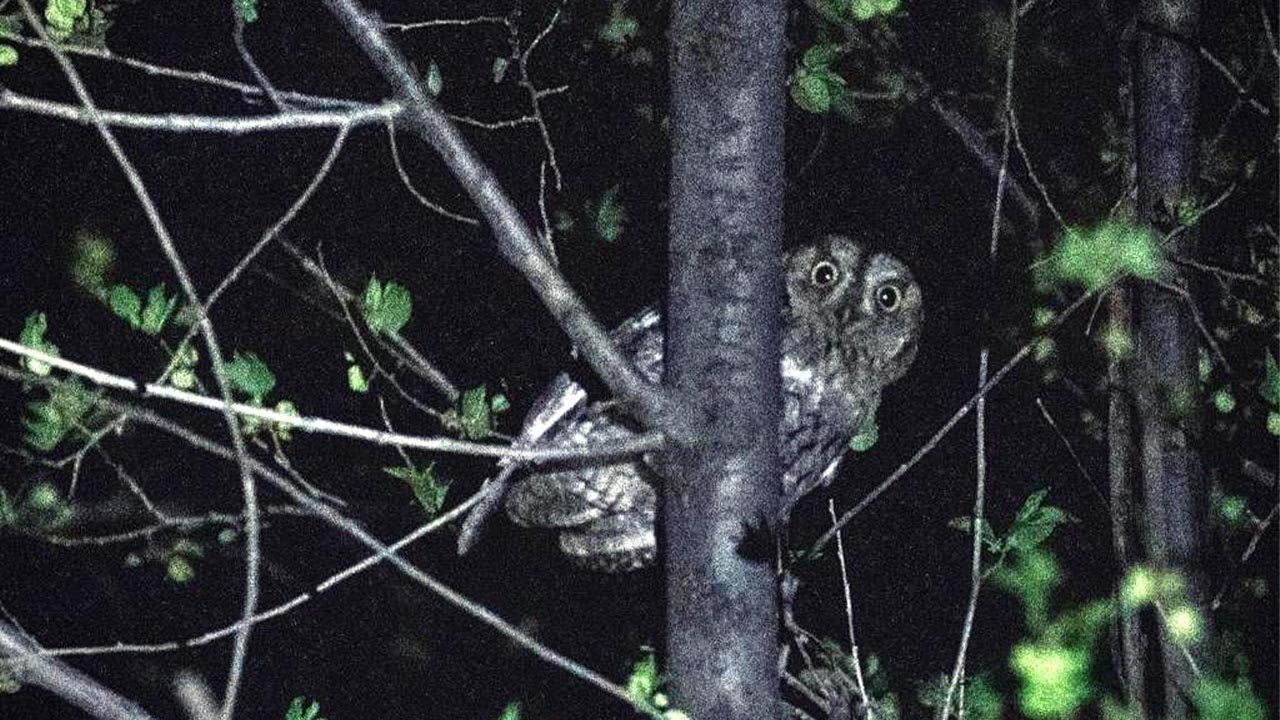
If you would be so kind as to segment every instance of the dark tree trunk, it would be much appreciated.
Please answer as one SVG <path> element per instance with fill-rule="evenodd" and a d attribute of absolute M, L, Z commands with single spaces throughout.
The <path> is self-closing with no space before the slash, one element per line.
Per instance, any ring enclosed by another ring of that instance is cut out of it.
<path fill-rule="evenodd" d="M 1118 594 L 1122 580 L 1141 561 L 1142 539 L 1140 490 L 1136 462 L 1137 437 L 1134 428 L 1134 409 L 1129 374 L 1130 363 L 1120 358 L 1112 358 L 1108 367 L 1108 464 L 1110 508 L 1113 546 L 1119 571 L 1115 587 Z M 1120 117 L 1125 147 L 1121 192 L 1126 194 L 1136 186 L 1135 119 L 1133 90 L 1134 16 L 1111 0 L 1100 0 L 1100 9 L 1110 28 L 1116 52 L 1117 111 Z M 1122 682 L 1125 701 L 1136 714 L 1135 720 L 1147 720 L 1146 683 L 1147 644 L 1137 615 L 1122 614 L 1118 620 L 1113 654 Z M 1123 280 L 1110 294 L 1108 301 L 1108 321 L 1113 331 L 1131 338 L 1134 330 L 1132 282 Z"/>
<path fill-rule="evenodd" d="M 1155 564 L 1183 573 L 1191 599 L 1207 623 L 1208 617 L 1203 570 L 1209 485 L 1199 457 L 1198 336 L 1191 309 L 1178 295 L 1151 283 L 1136 289 L 1135 353 L 1131 377 L 1137 419 L 1138 453 L 1147 557 Z M 1195 200 L 1197 169 L 1198 56 L 1194 45 L 1199 23 L 1200 0 L 1141 0 L 1134 84 L 1139 215 L 1164 235 L 1173 230 L 1183 203 Z M 1187 696 L 1194 678 L 1188 659 L 1165 632 L 1159 642 L 1164 680 L 1164 718 L 1179 720 L 1188 716 Z M 1168 254 L 1195 258 L 1196 232 L 1179 232 L 1165 249 Z M 1188 283 L 1176 269 L 1170 270 L 1172 283 L 1190 291 Z M 1192 647 L 1192 656 L 1204 660 L 1204 652 Z"/>
<path fill-rule="evenodd" d="M 663 537 L 667 584 L 667 659 L 674 703 L 699 720 L 782 717 L 778 678 L 778 608 L 772 534 L 778 513 L 781 477 L 777 452 L 780 403 L 779 345 L 781 310 L 780 250 L 783 166 L 785 4 L 778 0 L 750 3 L 679 0 L 672 6 L 671 53 L 673 162 L 672 166 L 666 386 L 687 404 L 694 433 L 669 453 L 664 471 Z"/>

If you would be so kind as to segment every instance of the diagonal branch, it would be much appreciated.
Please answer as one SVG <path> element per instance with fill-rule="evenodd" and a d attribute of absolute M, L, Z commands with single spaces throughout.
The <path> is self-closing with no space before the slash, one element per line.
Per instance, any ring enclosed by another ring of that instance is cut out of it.
<path fill-rule="evenodd" d="M 378 68 L 404 106 L 401 118 L 406 127 L 433 146 L 477 205 L 492 229 L 503 257 L 524 275 L 534 291 L 617 398 L 630 403 L 648 426 L 674 430 L 679 417 L 671 412 L 672 398 L 642 377 L 613 343 L 606 332 L 555 266 L 488 166 L 484 164 L 387 37 L 381 22 L 354 0 L 324 0 L 327 7 Z"/>

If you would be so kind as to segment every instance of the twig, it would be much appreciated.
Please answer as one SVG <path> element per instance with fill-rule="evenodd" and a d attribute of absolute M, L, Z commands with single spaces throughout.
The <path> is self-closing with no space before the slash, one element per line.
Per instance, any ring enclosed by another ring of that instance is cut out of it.
<path fill-rule="evenodd" d="M 271 241 L 280 235 L 286 225 L 292 221 L 316 192 L 333 167 L 341 153 L 350 129 L 349 125 L 340 126 L 329 152 L 304 190 L 279 219 L 266 230 L 259 239 L 231 270 L 227 273 L 202 304 L 197 304 L 199 315 L 194 319 L 178 346 L 184 345 L 193 337 L 200 323 L 227 289 L 238 280 L 244 271 Z"/>
<path fill-rule="evenodd" d="M 240 473 L 246 520 L 245 529 L 246 572 L 243 609 L 244 618 L 252 617 L 257 602 L 260 565 L 260 544 L 256 484 L 248 465 L 248 455 L 237 419 L 230 408 L 231 391 L 225 365 L 214 328 L 206 315 L 199 323 L 223 403 L 222 414 L 231 436 Z M 80 76 L 66 55 L 57 46 L 50 46 L 51 52 L 84 109 L 90 116 L 97 131 L 124 174 L 146 215 L 170 265 L 189 302 L 196 308 L 201 308 L 200 298 L 163 220 L 142 179 L 100 114 Z M 222 720 L 231 720 L 246 657 L 250 630 L 247 626 L 237 634 L 227 681 L 222 711 Z M 28 0 L 18 0 L 27 22 L 42 40 L 50 42 L 45 29 Z"/>
<path fill-rule="evenodd" d="M 421 192 L 417 190 L 403 165 L 396 139 L 395 123 L 388 119 L 386 126 L 389 146 L 394 166 L 404 186 L 419 203 L 430 210 L 447 218 L 469 225 L 476 226 L 480 224 L 476 218 L 456 213 L 432 201 Z"/>
<path fill-rule="evenodd" d="M 814 556 L 834 539 L 835 531 L 848 523 L 900 479 L 937 446 L 944 437 L 995 387 L 1014 369 L 1030 355 L 1037 340 L 1033 340 L 1026 343 L 962 406 L 912 455 L 852 508 L 841 515 L 839 522 L 820 536 L 805 555 Z M 1047 330 L 1054 330 L 1081 308 L 1092 295 L 1086 292 L 1077 297 L 1055 320 Z"/>
<path fill-rule="evenodd" d="M 874 720 L 870 698 L 865 685 L 854 628 L 852 600 L 842 533 L 837 531 L 837 549 L 840 566 L 848 633 L 850 645 L 850 655 L 857 687 L 861 697 L 866 720 Z M 828 508 L 832 523 L 837 521 L 834 500 L 828 499 Z"/>
<path fill-rule="evenodd" d="M 289 107 L 280 96 L 274 85 L 258 65 L 247 45 L 244 35 L 245 25 L 244 20 L 237 8 L 231 7 L 229 9 L 233 17 L 234 26 L 232 36 L 239 55 L 261 89 L 278 111 L 282 113 L 287 112 Z"/>
<path fill-rule="evenodd" d="M 387 340 L 375 336 L 375 341 L 379 346 L 395 355 L 398 361 L 435 387 L 450 403 L 456 402 L 460 394 L 456 386 L 437 368 L 410 344 L 398 334 L 394 334 Z M 280 245 L 293 256 L 304 270 L 323 285 L 336 292 L 342 301 L 348 303 L 356 300 L 356 295 L 336 280 L 330 277 L 319 264 L 286 238 L 282 238 Z M 341 318 L 345 313 L 345 307 L 342 313 L 335 313 L 335 317 Z"/>
<path fill-rule="evenodd" d="M 1105 497 L 1097 486 L 1095 480 L 1085 467 L 1070 441 L 1047 409 L 1041 398 L 1037 397 L 1035 403 L 1046 422 L 1062 442 L 1080 474 L 1099 499 L 1104 509 L 1109 510 L 1110 506 Z"/>
<path fill-rule="evenodd" d="M 94 114 L 82 107 L 24 95 L 7 89 L 0 88 L 0 108 L 25 112 L 88 125 L 101 121 L 106 126 L 153 131 L 183 133 L 200 132 L 234 136 L 255 133 L 303 130 L 332 127 L 352 127 L 388 121 L 401 113 L 402 109 L 394 102 L 339 110 L 291 111 L 281 114 L 237 117 L 180 114 L 154 114 L 99 110 Z"/>
<path fill-rule="evenodd" d="M 118 642 L 110 645 L 48 648 L 42 650 L 42 654 L 61 657 L 72 656 L 91 656 L 115 654 L 146 654 L 163 653 L 203 646 L 232 635 L 243 625 L 243 621 L 182 640 L 158 643 L 128 643 Z M 383 558 L 373 554 L 329 576 L 312 588 L 255 615 L 249 622 L 256 625 L 280 617 L 357 575 L 381 563 Z M 480 494 L 476 493 L 450 511 L 431 520 L 387 547 L 392 551 L 397 552 L 454 521 L 466 513 L 480 498 Z"/>
<path fill-rule="evenodd" d="M 665 444 L 661 433 L 651 432 L 640 434 L 632 439 L 589 447 L 533 447 L 503 446 L 435 437 L 410 436 L 318 418 L 287 414 L 266 408 L 241 403 L 229 402 L 168 386 L 140 382 L 26 347 L 4 338 L 0 338 L 0 349 L 25 357 L 31 358 L 86 379 L 98 385 L 126 391 L 146 397 L 157 397 L 196 407 L 256 418 L 293 429 L 366 441 L 381 445 L 395 445 L 422 450 L 514 459 L 524 462 L 549 462 L 616 459 L 637 455 L 661 449 Z M 28 373 L 27 380 L 37 377 Z"/>
<path fill-rule="evenodd" d="M 260 97 L 265 94 L 259 86 L 222 77 L 203 71 L 194 72 L 154 64 L 117 54 L 107 49 L 48 42 L 42 39 L 6 34 L 4 42 L 51 51 L 55 48 L 65 53 L 121 65 L 153 76 L 207 85 L 237 92 L 250 97 Z M 368 108 L 372 106 L 364 102 L 342 98 L 321 96 L 292 91 L 279 91 L 279 97 L 291 103 L 315 107 Z"/>

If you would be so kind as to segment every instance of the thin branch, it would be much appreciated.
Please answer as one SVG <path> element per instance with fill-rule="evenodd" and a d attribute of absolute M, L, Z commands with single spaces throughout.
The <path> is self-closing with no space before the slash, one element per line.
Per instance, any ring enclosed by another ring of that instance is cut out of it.
<path fill-rule="evenodd" d="M 182 640 L 158 643 L 130 643 L 118 642 L 110 645 L 46 648 L 41 651 L 43 655 L 62 657 L 73 656 L 93 656 L 115 654 L 146 654 L 165 653 L 203 646 L 233 635 L 243 625 L 243 621 Z M 249 622 L 254 625 L 285 616 L 289 612 L 361 573 L 381 563 L 384 558 L 373 554 L 330 575 L 307 592 L 303 592 L 284 602 L 257 613 Z M 387 547 L 392 551 L 397 552 L 463 516 L 482 496 L 477 492 L 454 508 L 421 526 Z"/>
<path fill-rule="evenodd" d="M 397 445 L 421 450 L 511 459 L 533 463 L 617 459 L 639 455 L 661 449 L 664 445 L 663 434 L 655 432 L 643 433 L 627 440 L 587 447 L 566 447 L 546 446 L 534 447 L 504 446 L 442 438 L 405 435 L 368 427 L 342 423 L 325 419 L 283 413 L 267 408 L 241 403 L 230 402 L 164 385 L 144 383 L 32 349 L 0 337 L 0 349 L 39 361 L 86 379 L 100 386 L 122 390 L 146 397 L 157 397 L 196 407 L 255 418 L 300 431 L 351 438 L 381 445 Z"/>
<path fill-rule="evenodd" d="M 1102 503 L 1103 508 L 1109 511 L 1110 506 L 1106 498 L 1098 487 L 1094 479 L 1085 466 L 1069 440 L 1040 398 L 1036 397 L 1035 403 L 1046 422 L 1060 439 L 1074 463 L 1077 470 Z"/>
<path fill-rule="evenodd" d="M 154 76 L 206 85 L 234 91 L 250 97 L 260 97 L 265 94 L 259 86 L 222 77 L 201 71 L 189 71 L 158 65 L 115 53 L 104 48 L 94 48 L 76 45 L 66 45 L 18 35 L 5 35 L 5 42 L 51 51 L 55 48 L 69 55 L 75 55 L 121 65 Z M 321 96 L 291 91 L 279 91 L 279 97 L 291 103 L 315 107 L 332 107 L 365 108 L 374 107 L 364 102 L 342 98 Z"/>
<path fill-rule="evenodd" d="M 1020 133 L 1020 127 L 1015 109 L 1010 106 L 1009 111 L 1009 126 L 1012 130 L 1014 142 L 1024 166 L 1032 183 L 1039 193 L 1046 206 L 1054 217 L 1060 228 L 1066 228 L 1067 224 L 1063 216 L 1054 203 L 1048 192 L 1047 188 L 1037 175 L 1031 162 L 1029 154 L 1023 144 Z"/>
<path fill-rule="evenodd" d="M 234 43 L 243 62 L 261 89 L 278 111 L 283 113 L 288 111 L 288 106 L 278 92 L 274 85 L 258 65 L 247 45 L 244 35 L 245 23 L 240 11 L 235 6 L 228 9 L 233 17 L 234 26 L 232 35 Z"/>
<path fill-rule="evenodd" d="M 403 165 L 396 140 L 396 134 L 394 122 L 389 119 L 386 124 L 389 146 L 394 166 L 404 186 L 419 203 L 430 210 L 447 218 L 469 225 L 476 226 L 480 224 L 476 218 L 456 213 L 432 201 L 423 194 L 417 190 Z"/>
<path fill-rule="evenodd" d="M 382 26 L 388 30 L 407 31 L 422 29 L 430 29 L 446 27 L 461 27 L 486 24 L 505 26 L 511 21 L 506 17 L 498 16 L 477 16 L 472 18 L 440 19 L 403 23 L 383 23 Z"/>
<path fill-rule="evenodd" d="M 231 389 L 215 330 L 207 315 L 200 322 L 200 327 L 210 358 L 223 403 L 222 414 L 231 436 L 240 475 L 245 508 L 246 568 L 243 609 L 244 618 L 253 617 L 259 592 L 260 544 L 256 485 L 248 464 L 248 455 L 237 419 L 230 409 Z M 98 133 L 121 169 L 143 209 L 167 259 L 190 304 L 197 308 L 202 308 L 199 296 L 162 218 L 142 179 L 99 112 L 82 79 L 66 55 L 57 46 L 51 46 L 51 52 L 84 109 L 89 114 Z M 222 720 L 231 720 L 245 662 L 250 628 L 246 627 L 237 635 L 229 670 L 222 712 Z M 50 42 L 45 29 L 28 0 L 18 0 L 28 24 L 43 41 Z"/>
<path fill-rule="evenodd" d="M 393 334 L 387 341 L 378 336 L 373 339 L 381 347 L 394 355 L 400 363 L 431 384 L 451 403 L 456 402 L 460 394 L 456 386 L 437 368 L 399 334 Z M 357 296 L 350 290 L 334 279 L 315 261 L 289 240 L 282 238 L 280 245 L 295 258 L 304 270 L 323 285 L 335 292 L 343 303 L 353 302 Z"/>
<path fill-rule="evenodd" d="M 208 296 L 203 303 L 197 305 L 200 313 L 190 326 L 178 346 L 180 347 L 189 341 L 198 329 L 200 323 L 227 289 L 237 280 L 267 245 L 281 233 L 286 225 L 292 221 L 311 198 L 332 169 L 341 153 L 351 128 L 343 124 L 339 129 L 328 154 L 304 190 L 279 219 L 266 230 L 255 244 L 225 276 Z"/>
<path fill-rule="evenodd" d="M 838 530 L 836 534 L 838 557 L 840 566 L 848 633 L 850 645 L 850 655 L 857 687 L 861 698 L 866 720 L 874 720 L 874 716 L 869 695 L 864 680 L 855 633 L 853 617 L 852 600 L 842 533 Z M 837 521 L 834 500 L 828 500 L 828 507 L 829 513 L 833 524 Z"/>
<path fill-rule="evenodd" d="M 532 110 L 532 115 L 535 119 L 555 180 L 556 191 L 562 190 L 562 177 L 557 160 L 555 150 L 542 111 L 540 101 L 544 96 L 531 80 L 529 70 L 529 59 L 535 49 L 552 30 L 561 16 L 562 4 L 561 8 L 557 8 L 548 22 L 523 52 L 519 52 L 517 28 L 515 22 L 509 22 L 512 48 L 517 58 L 520 75 L 519 85 L 525 88 L 529 96 Z"/>
<path fill-rule="evenodd" d="M 95 114 L 82 107 L 29 96 L 0 88 L 0 109 L 14 110 L 89 125 L 101 121 L 106 126 L 153 131 L 184 133 L 194 132 L 211 133 L 235 136 L 263 132 L 291 131 L 333 127 L 351 127 L 388 121 L 401 113 L 401 108 L 395 103 L 365 106 L 345 110 L 295 111 L 271 115 L 235 117 L 177 114 L 153 114 L 99 110 Z"/>

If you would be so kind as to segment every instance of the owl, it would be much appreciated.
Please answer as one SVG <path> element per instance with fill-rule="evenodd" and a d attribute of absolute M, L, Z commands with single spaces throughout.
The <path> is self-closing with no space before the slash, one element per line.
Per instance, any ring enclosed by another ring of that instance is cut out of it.
<path fill-rule="evenodd" d="M 851 438 L 874 416 L 884 387 L 903 376 L 914 360 L 922 324 L 922 293 L 905 264 L 890 255 L 872 252 L 845 235 L 829 235 L 788 253 L 784 259 L 785 296 L 780 369 L 784 404 L 779 428 L 782 475 L 779 484 L 783 523 L 798 500 L 815 488 L 831 481 Z M 508 466 L 501 477 L 515 479 L 471 512 L 459 543 L 460 552 L 472 543 L 487 513 L 501 503 L 510 519 L 520 526 L 557 529 L 561 551 L 576 566 L 606 572 L 625 572 L 653 565 L 657 555 L 655 531 L 659 482 L 649 457 L 620 461 L 587 461 L 539 466 L 518 477 L 515 466 Z M 640 426 L 613 403 L 588 403 L 583 388 L 561 373 L 533 404 L 518 444 L 586 447 L 628 439 L 640 431 Z M 640 311 L 611 333 L 613 339 L 644 376 L 657 384 L 663 373 L 664 325 L 657 309 Z"/>

